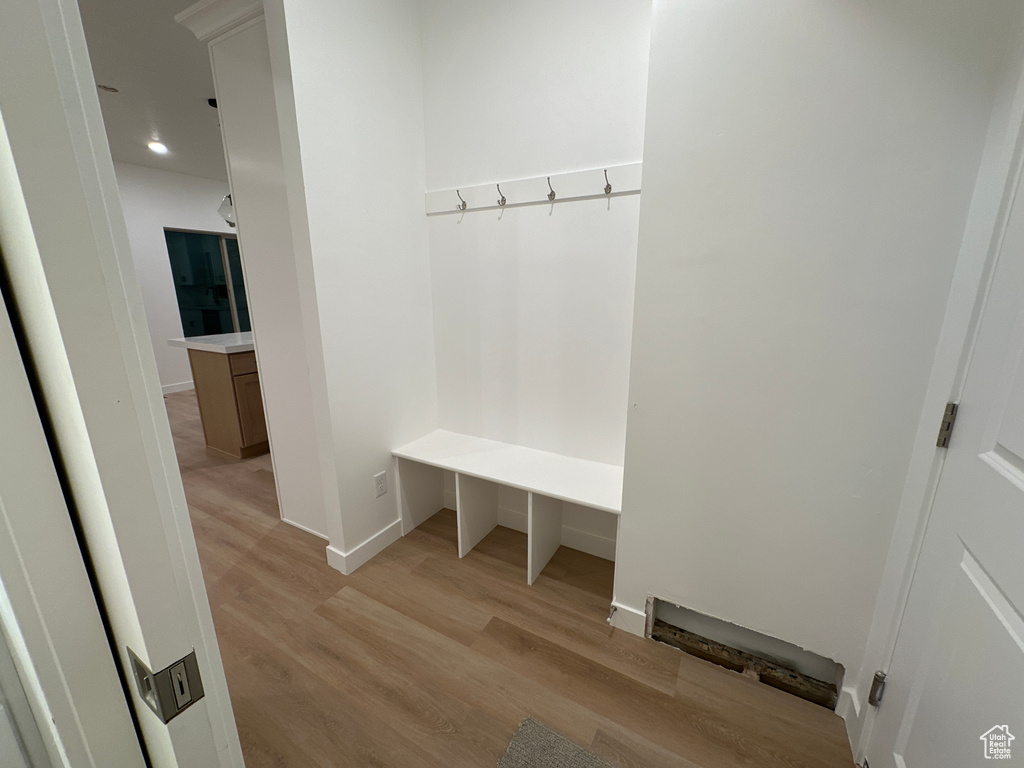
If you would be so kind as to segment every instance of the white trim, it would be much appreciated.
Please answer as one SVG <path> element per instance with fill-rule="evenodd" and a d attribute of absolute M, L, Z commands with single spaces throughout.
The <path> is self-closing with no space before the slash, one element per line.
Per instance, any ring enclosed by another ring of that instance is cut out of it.
<path fill-rule="evenodd" d="M 858 690 L 857 688 L 850 686 L 843 686 L 840 691 L 835 711 L 844 721 L 846 725 L 848 736 L 852 745 L 855 728 L 860 719 L 862 708 Z"/>
<path fill-rule="evenodd" d="M 317 537 L 325 541 L 329 541 L 329 537 L 324 534 L 306 526 L 286 518 L 282 517 L 282 521 L 292 526 Z"/>
<path fill-rule="evenodd" d="M 645 612 L 636 609 L 625 605 L 613 599 L 611 605 L 613 610 L 610 621 L 613 627 L 639 636 L 644 638 L 646 629 L 647 617 Z"/>
<path fill-rule="evenodd" d="M 175 21 L 189 29 L 200 41 L 207 42 L 263 15 L 263 0 L 201 0 L 174 16 Z"/>
<path fill-rule="evenodd" d="M 188 381 L 171 384 L 161 385 L 163 395 L 171 394 L 195 389 L 194 388 L 194 382 L 190 380 Z"/>
<path fill-rule="evenodd" d="M 328 564 L 335 569 L 346 575 L 350 575 L 357 569 L 394 542 L 401 538 L 401 520 L 396 520 L 386 527 L 346 553 L 341 551 L 330 545 L 326 547 Z"/>

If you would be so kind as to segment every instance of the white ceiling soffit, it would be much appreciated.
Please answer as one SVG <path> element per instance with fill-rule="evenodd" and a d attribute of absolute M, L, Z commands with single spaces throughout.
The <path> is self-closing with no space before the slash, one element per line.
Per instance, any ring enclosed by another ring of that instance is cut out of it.
<path fill-rule="evenodd" d="M 263 14 L 262 0 L 201 0 L 175 16 L 175 21 L 187 27 L 200 41 L 207 42 L 248 21 Z"/>
<path fill-rule="evenodd" d="M 182 10 L 188 0 L 78 0 L 96 83 L 118 89 L 117 93 L 98 91 L 112 157 L 117 161 L 217 180 L 227 180 L 217 111 L 206 102 L 215 95 L 208 48 L 175 20 L 175 14 Z M 160 156 L 147 148 L 150 141 L 160 141 L 168 147 L 168 153 Z"/>

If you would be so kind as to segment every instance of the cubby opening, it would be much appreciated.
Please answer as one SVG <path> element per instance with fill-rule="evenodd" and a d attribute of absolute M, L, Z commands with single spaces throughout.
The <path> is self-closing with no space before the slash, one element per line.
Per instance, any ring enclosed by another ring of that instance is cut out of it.
<path fill-rule="evenodd" d="M 621 494 L 621 468 L 551 454 L 456 434 L 437 432 L 395 451 L 395 469 L 403 532 L 407 533 L 444 508 L 455 508 L 459 557 L 464 557 L 499 525 L 526 534 L 526 577 L 528 585 L 534 583 L 561 545 L 614 562 L 619 516 L 615 511 Z M 600 506 L 589 506 L 578 501 L 584 501 Z"/>

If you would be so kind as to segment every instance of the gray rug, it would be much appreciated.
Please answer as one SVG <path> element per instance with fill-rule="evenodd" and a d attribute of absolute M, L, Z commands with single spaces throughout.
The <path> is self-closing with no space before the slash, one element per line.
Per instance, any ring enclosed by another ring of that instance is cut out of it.
<path fill-rule="evenodd" d="M 609 764 L 530 718 L 524 721 L 510 743 L 497 768 L 612 768 Z"/>

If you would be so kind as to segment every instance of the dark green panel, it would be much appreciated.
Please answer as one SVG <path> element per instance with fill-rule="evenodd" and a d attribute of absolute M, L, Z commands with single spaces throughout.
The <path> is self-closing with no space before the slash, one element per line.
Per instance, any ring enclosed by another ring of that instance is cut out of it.
<path fill-rule="evenodd" d="M 216 235 L 171 231 L 165 231 L 165 235 L 184 334 L 186 337 L 234 332 L 227 285 L 220 248 L 220 238 Z"/>
<path fill-rule="evenodd" d="M 251 327 L 240 254 L 237 241 L 233 238 L 225 238 L 229 266 L 238 317 L 239 331 L 250 331 Z"/>

